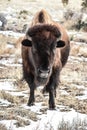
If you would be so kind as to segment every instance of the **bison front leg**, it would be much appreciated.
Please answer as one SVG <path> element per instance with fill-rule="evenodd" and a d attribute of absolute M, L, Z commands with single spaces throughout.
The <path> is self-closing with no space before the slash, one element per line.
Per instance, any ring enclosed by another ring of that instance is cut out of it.
<path fill-rule="evenodd" d="M 33 84 L 30 88 L 30 96 L 28 102 L 28 106 L 30 106 L 34 105 L 35 99 L 34 94 L 34 90 L 35 88 Z"/>
<path fill-rule="evenodd" d="M 54 110 L 55 108 L 55 102 L 56 92 L 56 88 L 57 86 L 53 80 L 53 78 L 51 77 L 47 85 L 44 87 L 43 92 L 44 94 L 45 92 L 45 91 L 49 93 L 49 109 Z"/>
<path fill-rule="evenodd" d="M 28 104 L 26 105 L 30 106 L 34 105 L 35 99 L 34 95 L 36 86 L 35 87 L 34 80 L 34 76 L 31 74 L 27 75 L 29 76 L 24 75 L 25 77 L 26 82 L 27 82 L 30 89 L 30 95 L 29 97 Z"/>
<path fill-rule="evenodd" d="M 56 91 L 57 86 L 58 88 L 59 80 L 60 71 L 58 67 L 57 69 L 53 70 L 52 74 L 47 85 L 45 87 L 43 91 L 44 94 L 45 90 L 47 92 L 49 92 L 49 109 L 52 109 L 50 110 L 55 109 L 55 103 Z"/>
<path fill-rule="evenodd" d="M 53 88 L 52 87 L 49 91 L 49 109 L 53 110 L 54 108 L 55 110 L 55 92 Z"/>

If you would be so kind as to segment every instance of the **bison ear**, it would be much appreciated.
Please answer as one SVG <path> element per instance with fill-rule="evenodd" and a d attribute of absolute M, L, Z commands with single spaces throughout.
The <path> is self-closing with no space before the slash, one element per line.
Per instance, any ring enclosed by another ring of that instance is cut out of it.
<path fill-rule="evenodd" d="M 25 46 L 31 47 L 32 45 L 31 41 L 27 39 L 25 39 L 22 41 L 22 45 Z"/>
<path fill-rule="evenodd" d="M 65 46 L 65 42 L 61 40 L 57 41 L 57 46 L 56 47 L 60 48 Z"/>

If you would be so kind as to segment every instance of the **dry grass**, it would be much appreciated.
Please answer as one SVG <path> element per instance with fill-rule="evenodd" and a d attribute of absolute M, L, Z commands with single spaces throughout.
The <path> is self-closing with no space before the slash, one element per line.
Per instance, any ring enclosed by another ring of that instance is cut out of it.
<path fill-rule="evenodd" d="M 87 126 L 87 120 L 86 119 L 82 121 L 82 120 L 77 117 L 76 119 L 75 117 L 71 123 L 68 121 L 64 121 L 66 120 L 62 119 L 63 120 L 58 123 L 58 128 L 55 130 L 86 130 Z M 45 129 L 54 130 L 54 129 L 51 123 L 49 122 L 48 122 L 44 125 L 44 130 L 45 130 Z M 39 125 L 39 123 L 34 130 L 40 130 Z"/>
<path fill-rule="evenodd" d="M 8 100 L 6 101 L 16 104 L 20 103 L 19 102 L 19 98 L 13 95 L 12 95 L 9 93 L 3 90 L 1 90 L 0 93 L 0 97 L 4 99 L 4 100 Z"/>
<path fill-rule="evenodd" d="M 0 34 L 0 55 L 7 54 L 7 53 L 10 54 L 14 53 L 15 44 L 17 40 L 18 39 L 10 36 L 6 36 L 2 34 Z M 8 43 L 10 43 L 14 45 L 14 48 L 9 48 L 7 47 Z"/>
<path fill-rule="evenodd" d="M 56 130 L 86 130 L 87 123 L 86 120 L 82 121 L 77 117 L 78 118 L 73 119 L 72 124 L 71 122 L 71 125 L 69 121 L 66 122 L 66 120 L 65 122 L 63 118 L 62 120 L 58 126 L 58 129 Z"/>
<path fill-rule="evenodd" d="M 70 54 L 73 56 L 77 56 L 79 54 L 80 46 L 76 45 L 75 46 L 75 42 L 71 42 L 71 49 Z"/>
<path fill-rule="evenodd" d="M 15 123 L 16 127 L 24 127 L 25 126 L 30 125 L 30 121 L 27 119 L 23 119 L 22 117 L 18 116 L 16 116 L 15 119 L 16 120 L 18 121 Z"/>
<path fill-rule="evenodd" d="M 37 121 L 37 117 L 36 113 L 32 112 L 28 109 L 28 110 L 21 107 L 14 106 L 14 108 L 12 107 L 3 108 L 3 111 L 0 112 L 0 119 L 3 120 L 16 120 L 16 124 L 15 122 L 16 127 L 23 127 L 29 125 L 30 125 L 30 120 L 35 121 Z"/>
<path fill-rule="evenodd" d="M 0 130 L 8 130 L 5 125 L 1 124 L 0 125 Z"/>

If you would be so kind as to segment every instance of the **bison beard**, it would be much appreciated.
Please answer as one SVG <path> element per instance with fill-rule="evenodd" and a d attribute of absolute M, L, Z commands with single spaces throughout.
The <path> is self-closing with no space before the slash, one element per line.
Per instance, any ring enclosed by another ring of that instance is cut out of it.
<path fill-rule="evenodd" d="M 70 48 L 70 44 L 68 36 L 65 30 L 60 24 L 53 21 L 49 15 L 45 10 L 41 10 L 41 11 L 37 13 L 33 20 L 32 20 L 30 28 L 29 27 L 27 31 L 25 37 L 22 42 L 22 51 L 23 69 L 23 74 L 24 78 L 28 84 L 30 88 L 30 95 L 28 103 L 29 106 L 33 105 L 35 101 L 34 92 L 36 87 L 40 85 L 44 85 L 43 92 L 48 92 L 49 94 L 49 109 L 55 109 L 55 101 L 54 99 L 56 95 L 56 88 L 57 88 L 59 83 L 59 79 L 60 73 L 63 67 L 66 63 L 69 55 Z"/>

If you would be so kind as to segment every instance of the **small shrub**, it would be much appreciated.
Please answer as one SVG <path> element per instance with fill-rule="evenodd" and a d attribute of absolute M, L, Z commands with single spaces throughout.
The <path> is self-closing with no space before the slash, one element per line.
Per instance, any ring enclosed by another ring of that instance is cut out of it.
<path fill-rule="evenodd" d="M 18 13 L 21 15 L 24 14 L 28 14 L 28 11 L 26 10 L 22 10 Z"/>
<path fill-rule="evenodd" d="M 87 0 L 82 0 L 82 4 L 81 5 L 83 10 L 86 10 L 87 8 Z"/>
<path fill-rule="evenodd" d="M 74 11 L 70 9 L 67 9 L 66 13 L 65 11 L 64 14 L 64 19 L 67 20 L 71 20 L 72 16 L 73 18 L 74 12 Z"/>
<path fill-rule="evenodd" d="M 62 0 L 62 2 L 64 6 L 68 5 L 69 0 Z"/>
<path fill-rule="evenodd" d="M 8 130 L 4 124 L 0 124 L 0 130 Z"/>
<path fill-rule="evenodd" d="M 86 130 L 87 124 L 86 120 L 87 122 L 87 120 L 84 119 L 82 122 L 81 119 L 79 119 L 78 117 L 74 119 L 73 120 L 71 124 L 69 121 L 64 121 L 64 120 L 63 118 L 59 125 L 57 130 Z"/>
<path fill-rule="evenodd" d="M 11 93 L 6 92 L 3 90 L 1 90 L 0 93 L 1 98 L 7 100 L 9 102 L 18 104 L 19 100 L 18 97 L 15 96 L 10 94 Z"/>
<path fill-rule="evenodd" d="M 83 22 L 80 20 L 74 25 L 72 26 L 77 30 L 84 29 L 82 28 L 87 28 L 87 23 Z"/>

